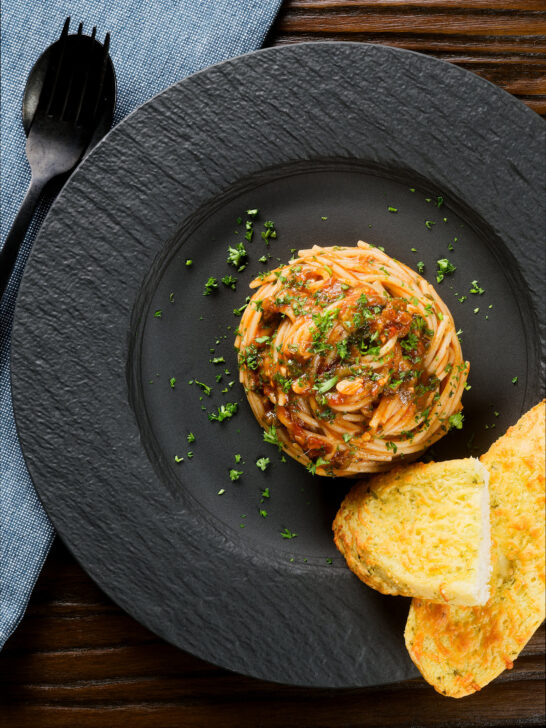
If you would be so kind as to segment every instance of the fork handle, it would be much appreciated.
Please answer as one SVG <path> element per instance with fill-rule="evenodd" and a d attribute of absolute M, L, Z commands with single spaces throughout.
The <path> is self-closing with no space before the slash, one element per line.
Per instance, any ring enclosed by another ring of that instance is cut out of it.
<path fill-rule="evenodd" d="M 20 249 L 33 216 L 34 212 L 42 194 L 49 180 L 45 179 L 32 177 L 27 192 L 6 239 L 3 247 L 0 251 L 0 299 L 3 297 L 11 276 Z"/>

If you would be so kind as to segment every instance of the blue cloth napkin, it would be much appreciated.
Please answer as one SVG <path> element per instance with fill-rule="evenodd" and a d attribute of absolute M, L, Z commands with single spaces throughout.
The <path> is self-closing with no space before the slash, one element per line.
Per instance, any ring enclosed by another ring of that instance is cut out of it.
<path fill-rule="evenodd" d="M 107 31 L 111 33 L 111 55 L 117 75 L 118 95 L 115 123 L 155 94 L 186 76 L 207 66 L 261 47 L 282 0 L 69 0 L 3 0 L 1 35 L 2 68 L 1 83 L 2 112 L 1 119 L 1 239 L 5 239 L 30 181 L 30 173 L 25 154 L 25 138 L 21 122 L 21 100 L 28 73 L 41 52 L 59 37 L 65 18 L 72 16 L 71 33 L 83 21 L 86 34 L 96 25 L 98 39 L 103 40 Z M 53 539 L 54 531 L 37 497 L 18 443 L 13 416 L 9 377 L 10 334 L 18 286 L 35 235 L 49 207 L 46 200 L 36 215 L 27 235 L 8 289 L 0 307 L 0 649 L 22 618 L 32 590 Z"/>

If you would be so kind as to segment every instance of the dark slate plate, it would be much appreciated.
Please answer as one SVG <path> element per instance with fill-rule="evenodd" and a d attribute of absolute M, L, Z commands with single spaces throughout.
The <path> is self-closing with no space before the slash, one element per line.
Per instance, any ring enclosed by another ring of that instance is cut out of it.
<path fill-rule="evenodd" d="M 211 68 L 168 89 L 122 122 L 76 171 L 48 216 L 27 267 L 18 302 L 13 338 L 13 397 L 23 450 L 38 492 L 59 533 L 86 570 L 117 603 L 163 638 L 211 662 L 257 677 L 299 685 L 359 686 L 404 680 L 416 674 L 402 642 L 407 600 L 381 596 L 361 584 L 346 568 L 332 545 L 330 523 L 349 482 L 315 478 L 265 444 L 238 385 L 231 337 L 238 320 L 231 312 L 244 301 L 251 276 L 265 267 L 256 260 L 267 251 L 259 233 L 266 218 L 275 221 L 279 237 L 270 244 L 271 263 L 289 258 L 291 249 L 315 243 L 352 244 L 362 237 L 411 265 L 423 260 L 427 277 L 434 281 L 436 260 L 447 256 L 458 269 L 438 287 L 462 329 L 464 355 L 471 361 L 471 390 L 465 394 L 465 428 L 446 437 L 436 448 L 435 457 L 460 456 L 483 450 L 540 397 L 540 331 L 545 319 L 537 307 L 541 288 L 544 171 L 539 163 L 545 134 L 541 120 L 514 98 L 470 73 L 418 54 L 365 44 L 323 43 L 264 50 Z M 208 297 L 201 294 L 207 277 L 225 275 L 227 246 L 243 238 L 237 219 L 249 207 L 259 207 L 249 269 L 240 274 L 237 293 L 225 288 Z M 225 423 L 209 423 L 206 413 L 225 401 L 239 401 L 239 414 Z M 232 484 L 227 476 L 236 452 L 242 454 L 242 480 Z M 193 377 L 215 387 L 210 399 L 189 382 Z M 264 475 L 253 462 L 266 454 L 273 463 Z M 486 290 L 482 295 L 468 293 L 474 279 Z M 291 540 L 280 537 L 284 527 L 299 535 Z M 185 440 L 191 430 L 197 438 L 191 446 Z M 229 369 L 217 385 L 214 374 Z M 226 364 L 208 363 L 222 355 Z M 271 496 L 260 503 L 265 487 Z"/>

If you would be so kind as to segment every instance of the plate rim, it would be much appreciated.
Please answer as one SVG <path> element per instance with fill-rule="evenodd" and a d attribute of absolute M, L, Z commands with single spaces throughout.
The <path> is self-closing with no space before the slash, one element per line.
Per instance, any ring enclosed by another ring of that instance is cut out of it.
<path fill-rule="evenodd" d="M 33 268 L 36 264 L 40 247 L 47 238 L 47 234 L 56 215 L 62 213 L 65 196 L 68 196 L 73 185 L 80 182 L 80 167 L 77 172 L 76 183 L 71 179 L 52 208 L 50 213 L 35 244 L 33 253 L 26 269 L 21 286 L 21 292 L 16 310 L 14 324 L 14 341 L 17 345 L 12 348 L 12 389 L 17 428 L 18 432 L 29 471 L 38 472 L 37 463 L 33 456 L 27 457 L 31 448 L 26 440 L 27 435 L 22 432 L 27 425 L 20 426 L 25 416 L 23 411 L 24 407 L 21 400 L 23 387 L 24 371 L 23 363 L 24 358 L 19 347 L 26 325 L 23 320 L 27 312 L 23 305 L 29 305 L 28 301 L 23 304 L 24 297 L 33 297 L 30 288 L 32 284 L 31 276 L 35 275 Z M 466 77 L 469 72 L 453 66 L 445 61 L 440 61 L 416 52 L 403 49 L 395 49 L 385 46 L 379 46 L 354 42 L 326 41 L 328 42 L 310 42 L 285 46 L 261 49 L 237 58 L 228 60 L 203 70 L 177 83 L 153 97 L 141 107 L 130 114 L 100 143 L 84 163 L 88 167 L 106 145 L 111 144 L 112 134 L 120 135 L 130 120 L 138 119 L 143 110 L 162 100 L 175 89 L 183 87 L 194 79 L 206 77 L 215 69 L 233 67 L 233 64 L 240 63 L 246 59 L 282 53 L 299 52 L 304 51 L 295 51 L 298 47 L 313 48 L 321 47 L 321 51 L 326 47 L 358 48 L 359 53 L 365 50 L 366 54 L 373 52 L 386 50 L 390 53 L 399 54 L 409 54 L 433 63 L 441 63 Z M 504 95 L 505 100 L 510 99 L 519 109 L 524 108 L 530 118 L 541 119 L 520 102 L 509 94 L 488 81 L 475 77 L 479 84 L 486 84 L 492 89 Z M 81 561 L 76 550 L 75 551 L 68 542 L 67 546 L 81 564 Z M 44 503 L 45 510 L 52 513 L 52 521 L 56 521 L 55 514 L 49 509 L 49 503 Z M 106 591 L 114 600 L 118 601 L 114 595 L 98 581 L 100 587 Z M 172 635 L 160 633 L 163 638 L 172 641 Z M 37 487 L 38 496 L 43 501 L 39 486 Z M 317 685 L 328 687 L 330 683 L 318 683 Z M 132 613 L 125 605 L 121 605 L 123 609 Z M 156 629 L 147 624 L 145 625 L 157 633 Z M 544 341 L 539 332 L 539 337 L 544 346 Z M 221 665 L 230 669 L 234 669 L 229 665 Z M 292 682 L 291 684 L 310 684 L 306 683 Z M 83 568 L 89 572 L 88 568 L 82 563 Z M 142 620 L 136 615 L 136 619 Z M 355 686 L 354 682 L 349 686 Z M 208 656 L 203 659 L 210 659 Z M 413 674 L 417 674 L 414 669 Z M 251 672 L 245 674 L 255 674 Z"/>

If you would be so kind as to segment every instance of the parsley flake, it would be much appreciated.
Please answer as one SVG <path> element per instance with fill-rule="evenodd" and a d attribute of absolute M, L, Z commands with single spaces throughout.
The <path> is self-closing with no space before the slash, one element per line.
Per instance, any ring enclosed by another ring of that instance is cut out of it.
<path fill-rule="evenodd" d="M 226 275 L 221 279 L 223 284 L 227 287 L 231 288 L 232 290 L 236 290 L 236 288 L 237 278 L 232 275 Z"/>
<path fill-rule="evenodd" d="M 268 466 L 270 463 L 270 459 L 266 457 L 261 457 L 263 458 L 259 458 L 256 462 L 256 465 L 260 470 L 265 471 Z"/>
<path fill-rule="evenodd" d="M 210 396 L 211 392 L 211 387 L 197 380 L 191 380 L 190 383 L 194 383 L 202 388 L 203 391 L 206 396 Z"/>
<path fill-rule="evenodd" d="M 285 527 L 281 533 L 280 535 L 284 538 L 287 539 L 291 539 L 296 538 L 298 534 L 291 531 L 287 528 Z"/>
<path fill-rule="evenodd" d="M 447 258 L 443 258 L 438 260 L 437 261 L 438 268 L 436 278 L 437 282 L 439 283 L 444 280 L 444 277 L 454 272 L 457 268 L 452 264 L 451 264 Z"/>
<path fill-rule="evenodd" d="M 233 265 L 240 273 L 246 266 L 247 252 L 242 241 L 235 246 L 236 247 L 228 246 L 228 252 L 227 263 Z"/>
<path fill-rule="evenodd" d="M 205 287 L 203 293 L 203 295 L 210 295 L 214 290 L 218 288 L 218 282 L 216 278 L 211 276 L 211 278 L 210 276 L 205 284 Z"/>
<path fill-rule="evenodd" d="M 208 417 L 211 422 L 216 421 L 221 422 L 232 417 L 237 411 L 238 407 L 237 403 L 228 402 L 228 403 L 221 405 L 218 409 L 217 413 L 209 413 Z"/>
<path fill-rule="evenodd" d="M 463 425 L 464 415 L 460 412 L 450 416 L 448 419 L 448 422 L 451 428 L 462 429 Z"/>
<path fill-rule="evenodd" d="M 471 286 L 472 284 L 472 286 L 469 291 L 472 294 L 482 295 L 485 292 L 483 288 L 480 287 L 477 280 L 473 280 Z"/>
<path fill-rule="evenodd" d="M 335 376 L 318 385 L 314 387 L 318 392 L 320 394 L 324 394 L 332 389 L 337 383 L 339 379 L 339 376 Z"/>
<path fill-rule="evenodd" d="M 270 444 L 276 445 L 279 449 L 279 452 L 282 448 L 282 444 L 278 437 L 275 425 L 272 425 L 269 431 L 264 431 L 263 436 L 264 441 Z"/>

